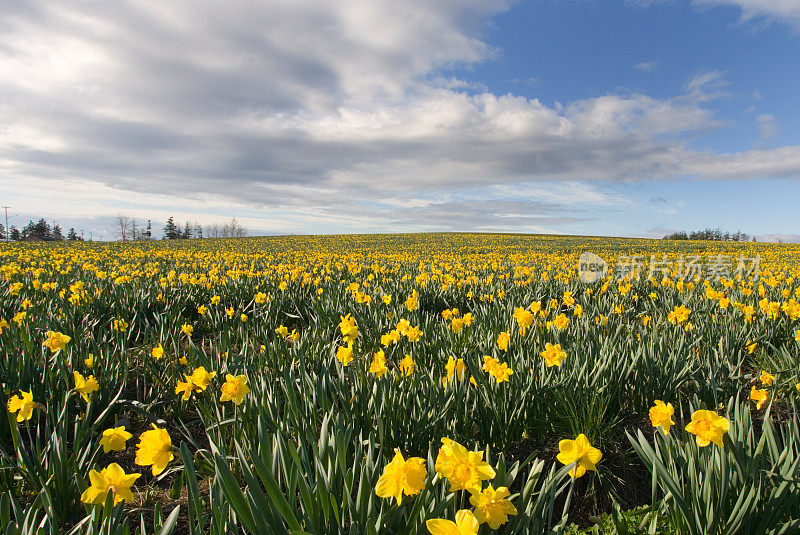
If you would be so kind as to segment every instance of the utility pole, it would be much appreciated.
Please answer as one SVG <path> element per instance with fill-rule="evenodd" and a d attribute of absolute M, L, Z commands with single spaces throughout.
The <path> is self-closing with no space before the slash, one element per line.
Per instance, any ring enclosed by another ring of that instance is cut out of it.
<path fill-rule="evenodd" d="M 5 230 L 5 236 L 7 243 L 10 239 L 10 231 L 8 225 L 8 210 L 11 206 L 3 206 L 3 207 L 5 211 L 5 223 L 6 221 Z"/>

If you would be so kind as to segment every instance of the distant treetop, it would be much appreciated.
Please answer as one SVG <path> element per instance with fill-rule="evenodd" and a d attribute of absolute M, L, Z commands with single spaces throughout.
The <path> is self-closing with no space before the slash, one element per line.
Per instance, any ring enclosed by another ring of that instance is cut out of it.
<path fill-rule="evenodd" d="M 688 234 L 684 231 L 675 232 L 665 236 L 661 239 L 670 240 L 697 240 L 720 241 L 747 241 L 751 238 L 747 234 L 737 231 L 736 233 L 722 232 L 720 228 L 713 229 L 707 228 L 705 230 L 693 231 Z"/>

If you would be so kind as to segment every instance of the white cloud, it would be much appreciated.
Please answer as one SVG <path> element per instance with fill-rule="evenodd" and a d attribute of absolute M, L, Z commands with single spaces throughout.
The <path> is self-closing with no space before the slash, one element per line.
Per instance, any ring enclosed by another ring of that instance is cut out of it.
<path fill-rule="evenodd" d="M 759 242 L 780 243 L 800 243 L 800 235 L 796 234 L 764 234 L 756 236 L 756 240 Z"/>
<path fill-rule="evenodd" d="M 635 69 L 647 74 L 648 74 L 654 71 L 658 63 L 658 60 L 652 60 L 650 61 L 637 63 L 634 67 Z"/>
<path fill-rule="evenodd" d="M 715 179 L 749 179 L 755 177 L 788 178 L 800 178 L 800 146 L 788 146 L 772 149 L 757 149 L 743 152 L 726 154 L 695 153 L 681 165 L 675 165 L 678 169 L 682 168 L 685 174 Z"/>
<path fill-rule="evenodd" d="M 795 26 L 798 29 L 800 29 L 800 3 L 796 0 L 693 0 L 695 4 L 700 5 L 714 6 L 725 5 L 737 6 L 741 9 L 743 21 L 750 21 L 761 17 Z"/>
<path fill-rule="evenodd" d="M 761 137 L 768 140 L 776 136 L 779 132 L 780 128 L 777 119 L 771 114 L 759 114 L 756 119 Z"/>
<path fill-rule="evenodd" d="M 728 85 L 724 72 L 715 70 L 708 70 L 704 71 L 700 71 L 687 81 L 685 88 L 689 97 L 696 102 L 705 102 L 726 96 L 723 88 Z"/>
<path fill-rule="evenodd" d="M 30 210 L 72 217 L 85 212 L 108 218 L 127 204 L 158 219 L 178 209 L 195 221 L 235 213 L 266 229 L 284 230 L 324 222 L 352 229 L 431 228 L 469 224 L 468 210 L 477 214 L 472 228 L 540 228 L 571 224 L 585 216 L 562 216 L 558 209 L 578 206 L 567 198 L 572 194 L 590 207 L 601 201 L 624 206 L 625 199 L 607 199 L 593 186 L 564 187 L 555 197 L 538 188 L 537 197 L 518 193 L 536 180 L 551 185 L 561 181 L 658 179 L 685 175 L 709 178 L 796 176 L 800 171 L 800 146 L 723 155 L 692 151 L 683 140 L 721 125 L 708 104 L 724 95 L 724 72 L 704 71 L 687 82 L 684 93 L 660 100 L 643 94 L 606 95 L 550 107 L 537 99 L 493 94 L 480 85 L 447 74 L 448 67 L 490 60 L 496 53 L 479 35 L 491 15 L 508 7 L 508 1 L 448 0 L 330 2 L 321 0 L 128 2 L 100 3 L 35 1 L 8 4 L 0 23 L 0 173 L 0 189 Z"/>

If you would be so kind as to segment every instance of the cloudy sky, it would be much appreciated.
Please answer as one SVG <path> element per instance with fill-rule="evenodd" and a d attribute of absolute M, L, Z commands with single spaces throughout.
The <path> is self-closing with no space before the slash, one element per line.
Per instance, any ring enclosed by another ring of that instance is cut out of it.
<path fill-rule="evenodd" d="M 659 237 L 669 230 L 714 227 L 760 235 L 800 235 L 800 0 L 216 0 L 25 0 L 0 0 L 0 197 L 18 227 L 41 216 L 110 239 L 110 220 L 120 211 L 160 226 L 169 215 L 208 224 L 237 216 L 253 234 L 418 231 L 510 231 Z"/>

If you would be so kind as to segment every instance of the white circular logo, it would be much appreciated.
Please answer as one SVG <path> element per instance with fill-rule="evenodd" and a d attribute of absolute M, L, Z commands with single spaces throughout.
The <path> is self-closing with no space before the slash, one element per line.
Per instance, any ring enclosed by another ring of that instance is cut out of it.
<path fill-rule="evenodd" d="M 578 269 L 579 279 L 585 283 L 591 283 L 605 277 L 608 270 L 608 266 L 607 262 L 597 255 L 590 252 L 583 252 L 579 258 L 578 263 Z"/>

